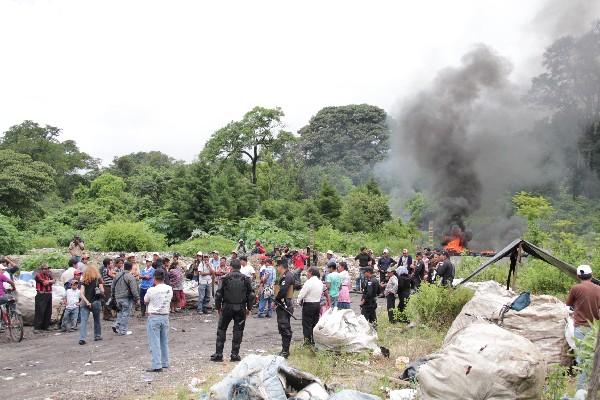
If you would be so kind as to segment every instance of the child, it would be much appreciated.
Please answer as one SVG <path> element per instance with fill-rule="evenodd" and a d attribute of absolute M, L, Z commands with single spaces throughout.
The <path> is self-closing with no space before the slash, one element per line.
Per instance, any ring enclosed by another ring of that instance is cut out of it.
<path fill-rule="evenodd" d="M 75 326 L 79 313 L 80 297 L 79 282 L 73 278 L 70 282 L 70 287 L 66 291 L 66 295 L 63 299 L 63 303 L 66 307 L 63 315 L 62 324 L 61 328 L 63 332 L 72 331 L 76 331 Z"/>

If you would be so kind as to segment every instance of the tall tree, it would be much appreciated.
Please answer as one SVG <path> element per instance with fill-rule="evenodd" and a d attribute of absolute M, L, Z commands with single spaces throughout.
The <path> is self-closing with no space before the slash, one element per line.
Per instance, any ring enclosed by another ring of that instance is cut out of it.
<path fill-rule="evenodd" d="M 65 199 L 70 198 L 72 191 L 80 183 L 85 181 L 83 173 L 90 170 L 98 170 L 99 160 L 91 157 L 86 152 L 81 152 L 73 140 L 59 141 L 60 129 L 49 125 L 41 126 L 35 122 L 27 120 L 22 123 L 11 127 L 5 132 L 3 137 L 0 141 L 0 149 L 9 149 L 16 152 L 29 155 L 33 161 L 41 161 L 51 166 L 55 172 L 54 179 L 60 195 Z"/>
<path fill-rule="evenodd" d="M 334 187 L 330 185 L 328 181 L 324 180 L 322 185 L 317 202 L 319 213 L 324 217 L 331 222 L 335 222 L 341 213 L 341 208 L 342 206 L 341 199 Z"/>
<path fill-rule="evenodd" d="M 169 168 L 177 164 L 181 164 L 181 162 L 177 161 L 171 157 L 159 151 L 151 151 L 149 152 L 140 152 L 132 153 L 117 157 L 114 157 L 113 161 L 109 168 L 109 170 L 117 175 L 124 177 L 128 177 L 137 173 L 137 170 L 143 167 L 151 167 L 159 169 Z"/>
<path fill-rule="evenodd" d="M 200 155 L 201 160 L 210 161 L 233 158 L 242 159 L 246 157 L 250 164 L 252 184 L 257 185 L 257 165 L 261 156 L 261 151 L 281 146 L 278 137 L 282 132 L 283 124 L 281 120 L 285 113 L 279 108 L 272 109 L 261 107 L 256 107 L 243 116 L 240 121 L 233 121 L 213 134 Z M 281 135 L 287 140 L 288 135 Z"/>
<path fill-rule="evenodd" d="M 41 214 L 41 208 L 40 203 L 48 193 L 52 192 L 55 188 L 55 184 L 53 178 L 56 172 L 48 164 L 38 161 L 33 161 L 29 155 L 25 154 L 21 154 L 11 150 L 0 150 L 0 211 L 5 214 L 17 216 L 26 219 Z"/>
<path fill-rule="evenodd" d="M 375 106 L 363 104 L 335 107 L 327 107 L 320 110 L 310 121 L 308 125 L 300 129 L 300 149 L 308 166 L 334 164 L 342 166 L 347 172 L 347 176 L 351 177 L 356 183 L 366 178 L 372 166 L 383 159 L 389 150 L 389 139 L 390 131 L 386 122 L 387 116 L 384 110 Z"/>

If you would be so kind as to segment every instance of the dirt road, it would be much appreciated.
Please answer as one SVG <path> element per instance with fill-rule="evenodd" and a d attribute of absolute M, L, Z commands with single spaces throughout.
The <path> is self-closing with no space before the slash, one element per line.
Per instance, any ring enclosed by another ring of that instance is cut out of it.
<path fill-rule="evenodd" d="M 26 327 L 25 338 L 21 343 L 8 343 L 3 336 L 0 342 L 1 365 L 0 372 L 0 392 L 5 399 L 112 399 L 139 394 L 151 394 L 161 387 L 170 387 L 189 383 L 193 377 L 204 378 L 216 374 L 223 374 L 233 366 L 228 362 L 216 365 L 209 362 L 210 355 L 214 352 L 217 320 L 217 315 L 198 315 L 191 310 L 171 317 L 171 328 L 169 340 L 171 366 L 165 373 L 146 373 L 145 369 L 149 367 L 150 357 L 147 348 L 145 321 L 139 318 L 132 318 L 130 324 L 131 336 L 118 337 L 113 334 L 109 322 L 102 322 L 103 341 L 94 342 L 90 325 L 88 335 L 88 344 L 82 346 L 78 344 L 78 332 L 64 333 L 33 334 L 31 327 Z M 241 356 L 258 352 L 272 353 L 280 350 L 280 339 L 275 318 L 261 319 L 250 317 L 247 323 L 241 352 Z M 301 322 L 292 320 L 295 341 L 302 338 Z M 224 353 L 227 357 L 230 352 L 231 324 Z M 85 376 L 84 371 L 103 371 L 99 376 Z M 300 314 L 297 308 L 296 315 Z"/>

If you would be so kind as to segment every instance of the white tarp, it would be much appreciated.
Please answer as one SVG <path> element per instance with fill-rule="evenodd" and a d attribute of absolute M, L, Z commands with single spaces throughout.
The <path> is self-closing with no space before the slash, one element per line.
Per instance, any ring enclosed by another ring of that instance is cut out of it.
<path fill-rule="evenodd" d="M 183 289 L 186 300 L 186 308 L 196 308 L 199 295 L 198 294 L 198 283 L 193 280 L 185 280 L 183 284 Z"/>
<path fill-rule="evenodd" d="M 525 338 L 493 324 L 485 322 L 477 322 L 456 333 L 433 359 L 419 368 L 417 376 L 421 398 L 425 400 L 539 400 L 545 380 L 546 365 L 543 356 L 535 345 Z"/>
<path fill-rule="evenodd" d="M 567 351 L 567 342 L 565 336 L 565 330 L 567 322 L 568 310 L 564 303 L 552 296 L 542 295 L 540 296 L 531 296 L 531 304 L 526 308 L 520 311 L 509 310 L 504 316 L 503 327 L 528 339 L 536 345 L 543 354 L 548 365 L 559 364 L 568 365 L 570 361 Z M 475 295 L 463 308 L 453 323 L 445 338 L 445 343 L 449 342 L 457 332 L 474 322 L 482 318 L 495 322 L 499 322 L 500 312 L 503 306 L 512 303 L 517 296 L 514 292 L 507 290 L 495 281 L 474 283 L 468 282 L 464 285 L 475 290 Z"/>
<path fill-rule="evenodd" d="M 362 315 L 358 316 L 352 310 L 346 309 L 342 310 L 337 309 L 330 309 L 323 314 L 313 331 L 314 339 L 317 349 L 321 349 L 351 352 L 359 352 L 367 350 L 374 351 L 375 355 L 380 354 L 381 351 L 377 343 L 378 338 L 377 333 Z"/>

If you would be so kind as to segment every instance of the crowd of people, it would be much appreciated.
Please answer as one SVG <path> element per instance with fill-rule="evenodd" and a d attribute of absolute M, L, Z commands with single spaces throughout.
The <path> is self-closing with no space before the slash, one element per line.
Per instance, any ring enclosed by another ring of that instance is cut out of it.
<path fill-rule="evenodd" d="M 148 254 L 140 264 L 135 254 L 120 254 L 116 257 L 104 259 L 99 269 L 91 262 L 83 241 L 76 236 L 69 247 L 70 257 L 67 268 L 59 279 L 65 284 L 64 310 L 59 327 L 64 333 L 79 330 L 79 345 L 86 345 L 89 318 L 93 319 L 93 337 L 95 341 L 102 340 L 101 319 L 111 321 L 113 334 L 120 336 L 133 334 L 128 329 L 129 319 L 137 313 L 138 317 L 147 319 L 146 327 L 151 359 L 151 372 L 159 372 L 169 367 L 168 354 L 169 315 L 180 312 L 187 306 L 183 283 L 186 279 L 197 282 L 198 297 L 196 312 L 200 314 L 218 312 L 216 351 L 211 357 L 211 361 L 222 361 L 227 328 L 234 322 L 231 361 L 238 361 L 246 318 L 256 309 L 255 318 L 271 318 L 275 313 L 282 342 L 281 356 L 288 357 L 292 338 L 291 318 L 295 318 L 294 306 L 301 307 L 302 328 L 305 345 L 314 346 L 313 331 L 319 320 L 329 309 L 350 309 L 352 304 L 351 292 L 360 292 L 360 311 L 367 321 L 376 326 L 378 298 L 384 298 L 390 323 L 408 322 L 403 312 L 409 298 L 424 282 L 451 287 L 455 274 L 455 268 L 447 251 L 425 249 L 417 252 L 414 257 L 405 248 L 396 260 L 386 248 L 378 258 L 364 246 L 354 258 L 358 265 L 356 280 L 351 278 L 347 259 L 339 259 L 330 249 L 321 263 L 315 252 L 294 250 L 287 246 L 276 247 L 271 253 L 257 240 L 251 251 L 247 251 L 244 241 L 240 240 L 228 258 L 215 250 L 209 253 L 198 252 L 192 262 L 186 265 L 177 252 L 165 257 L 157 252 Z M 587 266 L 581 266 L 581 283 L 570 292 L 567 304 L 576 308 L 576 335 L 582 336 L 584 318 L 599 319 L 598 315 L 583 311 L 600 305 L 600 286 L 590 285 L 591 269 Z M 34 333 L 50 330 L 52 310 L 52 288 L 56 283 L 47 265 L 42 265 L 34 275 L 36 289 L 34 327 Z M 17 264 L 7 256 L 0 260 L 0 304 L 7 289 L 16 289 L 11 277 L 18 269 Z M 249 263 L 249 255 L 258 264 L 256 269 Z"/>

